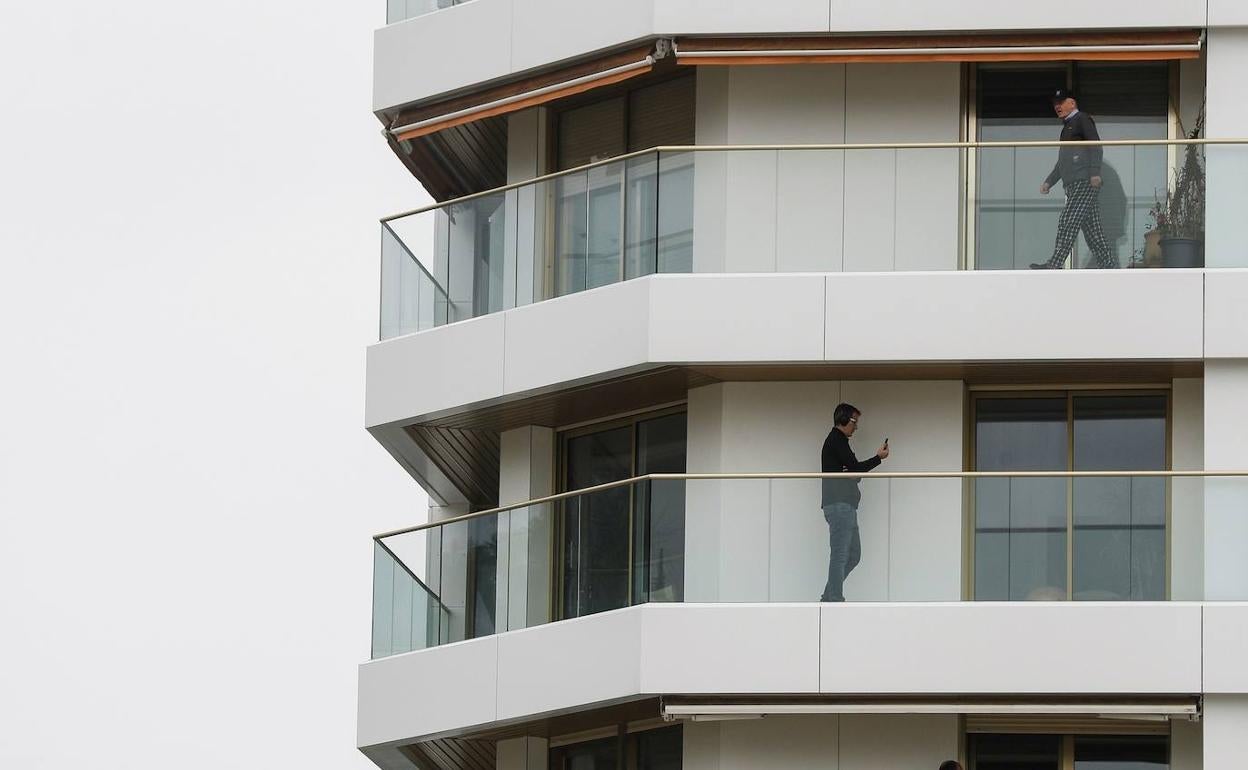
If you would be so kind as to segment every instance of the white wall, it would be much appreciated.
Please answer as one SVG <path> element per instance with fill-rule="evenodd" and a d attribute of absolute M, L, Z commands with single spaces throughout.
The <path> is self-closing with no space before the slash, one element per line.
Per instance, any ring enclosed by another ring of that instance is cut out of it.
<path fill-rule="evenodd" d="M 1204 699 L 1202 720 L 1203 730 L 1203 770 L 1238 770 L 1244 766 L 1244 739 L 1248 731 L 1248 695 L 1209 695 Z"/>
<path fill-rule="evenodd" d="M 762 767 L 789 770 L 824 768 L 831 770 L 891 770 L 895 768 L 936 768 L 943 760 L 957 758 L 959 730 L 957 717 L 949 715 L 807 715 L 720 722 L 686 722 L 684 726 L 684 748 L 683 767 L 687 770 L 751 770 Z"/>
<path fill-rule="evenodd" d="M 960 199 L 960 149 L 859 151 L 814 150 L 706 152 L 695 155 L 694 271 L 752 272 L 953 269 L 957 267 Z M 815 144 L 946 141 L 960 139 L 960 67 L 951 63 L 907 64 L 705 67 L 698 70 L 697 144 Z"/>
<path fill-rule="evenodd" d="M 1171 575 L 1170 598 L 1174 600 L 1190 601 L 1203 599 L 1204 555 L 1204 480 L 1200 478 L 1174 478 L 1171 483 Z M 1204 382 L 1200 379 L 1179 378 L 1173 381 L 1171 437 L 1172 445 L 1172 466 L 1174 470 L 1202 470 L 1204 466 Z"/>
<path fill-rule="evenodd" d="M 1204 484 L 1204 576 L 1205 598 L 1212 600 L 1248 600 L 1248 562 L 1243 556 L 1248 537 L 1248 517 L 1245 513 L 1245 498 L 1248 493 L 1248 478 L 1208 478 Z M 1248 467 L 1248 413 L 1248 359 L 1206 360 L 1204 374 L 1204 461 L 1206 470 L 1241 470 Z"/>
<path fill-rule="evenodd" d="M 963 393 L 961 381 L 825 382 L 721 383 L 689 391 L 688 466 L 691 472 L 770 472 L 819 471 L 821 444 L 832 426 L 831 415 L 836 404 L 845 399 L 864 411 L 863 428 L 852 442 L 859 457 L 870 457 L 888 435 L 893 453 L 883 468 L 891 471 L 962 469 Z M 823 591 L 827 567 L 827 526 L 821 514 L 819 480 L 693 481 L 686 482 L 686 597 L 691 601 L 815 601 Z M 937 480 L 864 480 L 859 518 L 863 548 L 863 561 L 846 582 L 846 597 L 852 600 L 955 600 L 961 597 L 962 483 L 955 479 Z"/>
<path fill-rule="evenodd" d="M 552 563 L 553 514 L 550 505 L 536 505 L 505 512 L 498 516 L 498 570 L 496 618 L 506 619 L 498 624 L 499 629 L 519 629 L 549 621 Z M 541 426 L 525 426 L 503 432 L 500 437 L 500 479 L 499 504 L 505 505 L 539 498 L 554 493 L 555 471 L 555 439 L 553 429 Z"/>
<path fill-rule="evenodd" d="M 1240 146 L 1214 146 L 1206 147 L 1206 267 L 1234 267 L 1248 265 L 1247 231 L 1243 215 L 1244 180 L 1248 178 L 1248 148 Z M 1239 138 L 1248 134 L 1248 105 L 1243 98 L 1243 74 L 1248 67 L 1248 27 L 1209 29 L 1207 40 L 1207 119 L 1206 136 L 1213 138 Z"/>

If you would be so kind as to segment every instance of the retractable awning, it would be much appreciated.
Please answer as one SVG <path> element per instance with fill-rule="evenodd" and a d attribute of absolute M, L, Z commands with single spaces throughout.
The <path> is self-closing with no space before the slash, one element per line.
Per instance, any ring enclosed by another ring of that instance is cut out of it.
<path fill-rule="evenodd" d="M 388 131 L 397 141 L 409 140 L 463 124 L 517 111 L 616 83 L 646 74 L 652 70 L 654 63 L 650 45 L 480 91 L 470 95 L 405 110 L 392 121 Z"/>
<path fill-rule="evenodd" d="M 662 700 L 661 715 L 668 720 L 714 721 L 811 714 L 954 714 L 973 716 L 985 725 L 1024 725 L 1034 720 L 1047 724 L 1058 718 L 1066 725 L 1089 720 L 1126 720 L 1144 723 L 1174 719 L 1197 719 L 1200 713 L 1199 700 L 1194 697 L 1056 699 L 1052 698 L 978 698 L 969 697 L 886 698 L 832 698 L 716 699 L 669 697 Z"/>
<path fill-rule="evenodd" d="M 761 38 L 680 38 L 676 44 L 676 61 L 683 65 L 756 65 L 873 62 L 878 63 L 936 61 L 968 62 L 1052 61 L 1071 60 L 1152 61 L 1199 58 L 1202 42 L 1201 32 L 1197 30 L 1117 33 L 1070 33 L 1039 35 L 812 36 Z"/>

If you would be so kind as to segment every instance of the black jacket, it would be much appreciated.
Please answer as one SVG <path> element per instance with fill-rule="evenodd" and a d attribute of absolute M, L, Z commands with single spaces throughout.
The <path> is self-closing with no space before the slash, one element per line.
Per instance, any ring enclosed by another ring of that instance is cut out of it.
<path fill-rule="evenodd" d="M 827 473 L 846 472 L 866 472 L 878 467 L 882 461 L 877 455 L 860 462 L 849 447 L 847 436 L 838 428 L 833 428 L 826 438 L 821 451 L 821 472 Z M 859 486 L 860 479 L 822 479 L 822 507 L 837 503 L 847 503 L 857 508 L 861 497 Z"/>
<path fill-rule="evenodd" d="M 1088 181 L 1093 176 L 1101 176 L 1103 148 L 1098 145 L 1087 147 L 1072 145 L 1060 147 L 1058 160 L 1045 182 L 1051 186 L 1060 179 L 1067 189 L 1073 182 Z M 1086 112 L 1080 111 L 1065 120 L 1060 136 L 1060 142 L 1096 141 L 1100 139 L 1094 120 Z"/>

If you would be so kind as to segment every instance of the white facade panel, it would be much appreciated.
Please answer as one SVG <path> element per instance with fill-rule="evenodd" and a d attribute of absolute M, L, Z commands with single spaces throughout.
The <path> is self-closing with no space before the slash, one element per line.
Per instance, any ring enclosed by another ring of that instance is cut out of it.
<path fill-rule="evenodd" d="M 827 31 L 829 24 L 829 0 L 787 0 L 781 3 L 726 3 L 721 0 L 654 0 L 654 27 L 657 34 L 668 35 L 683 34 L 814 33 Z"/>
<path fill-rule="evenodd" d="M 619 283 L 515 309 L 502 314 L 506 320 L 506 341 L 504 355 L 504 388 L 506 393 L 516 393 L 644 364 L 648 359 L 649 317 L 648 313 L 650 280 L 642 279 Z"/>
<path fill-rule="evenodd" d="M 528 4 L 526 0 L 475 0 L 376 29 L 374 36 L 374 65 L 373 110 L 377 112 L 505 76 L 512 72 L 512 24 L 513 2 Z"/>
<path fill-rule="evenodd" d="M 1244 558 L 1244 543 L 1248 542 L 1248 517 L 1245 513 L 1244 501 L 1248 491 L 1248 477 L 1210 477 L 1204 483 L 1204 598 L 1212 600 L 1248 600 L 1248 559 Z M 1204 372 L 1204 462 L 1206 470 L 1242 470 L 1248 467 L 1248 413 L 1248 359 L 1206 360 Z"/>
<path fill-rule="evenodd" d="M 821 323 L 824 300 L 824 279 L 817 275 L 774 275 L 765 277 L 721 276 L 693 277 L 674 275 L 659 275 L 650 279 L 650 360 L 679 362 L 816 361 L 822 358 L 823 338 Z"/>
<path fill-rule="evenodd" d="M 1140 2 L 1136 0 L 1107 0 L 1091 5 L 1075 0 L 1055 0 L 1045 3 L 1004 3 L 993 0 L 963 0 L 953 3 L 938 3 L 921 0 L 831 0 L 831 30 L 835 32 L 883 32 L 982 31 L 1035 29 L 1109 29 L 1121 27 L 1127 19 L 1131 27 L 1203 27 L 1205 23 L 1205 0 L 1176 0 L 1172 2 Z"/>
<path fill-rule="evenodd" d="M 974 603 L 918 605 L 856 604 L 824 605 L 822 618 L 821 691 L 825 693 L 1182 693 L 1198 693 L 1201 685 L 1201 606 L 1182 604 L 1038 603 Z"/>
<path fill-rule="evenodd" d="M 1200 271 L 1053 271 L 1029 274 L 1012 271 L 939 273 L 845 274 L 828 276 L 828 361 L 899 361 L 1095 359 L 1199 359 L 1202 354 L 1203 279 Z M 1122 331 L 1125 318 L 1133 319 L 1131 334 Z M 1168 309 L 1165 314 L 1152 311 L 1160 306 Z"/>
<path fill-rule="evenodd" d="M 366 409 L 366 425 L 370 427 L 500 396 L 503 390 L 504 314 L 496 313 L 376 344 L 367 348 Z"/>
<path fill-rule="evenodd" d="M 498 637 L 497 713 L 499 720 L 550 712 L 635 696 L 640 692 L 640 645 L 642 617 L 638 607 L 598 614 L 589 617 L 512 632 Z"/>
<path fill-rule="evenodd" d="M 1205 357 L 1209 359 L 1222 358 L 1248 358 L 1248 270 L 1221 270 L 1205 273 Z"/>
<path fill-rule="evenodd" d="M 519 72 L 646 37 L 654 32 L 654 8 L 652 2 L 632 2 L 625 0 L 586 2 L 582 0 L 515 0 L 512 16 L 512 71 Z"/>
<path fill-rule="evenodd" d="M 1183 601 L 1204 599 L 1204 479 L 1178 477 L 1171 480 L 1171 576 L 1170 599 Z M 1172 466 L 1174 470 L 1200 470 L 1204 468 L 1204 426 L 1203 383 L 1201 379 L 1179 378 L 1173 381 L 1172 400 Z"/>
<path fill-rule="evenodd" d="M 847 770 L 862 768 L 889 770 L 896 768 L 937 768 L 942 761 L 958 757 L 959 723 L 955 715 L 888 715 L 854 714 L 840 716 L 839 723 L 840 749 L 838 759 L 838 766 Z"/>
<path fill-rule="evenodd" d="M 819 665 L 819 610 L 817 605 L 682 605 L 654 603 L 642 607 L 641 692 L 652 693 L 742 694 L 747 693 L 818 693 Z"/>
<path fill-rule="evenodd" d="M 495 690 L 497 684 L 498 636 L 444 645 L 435 650 L 410 653 L 371 661 L 359 666 L 359 698 L 357 746 L 368 746 L 492 722 L 496 719 Z"/>
<path fill-rule="evenodd" d="M 1248 6 L 1240 0 L 1207 0 L 1208 27 L 1229 26 L 1248 26 Z"/>
<path fill-rule="evenodd" d="M 959 730 L 957 717 L 950 715 L 798 715 L 734 721 L 684 723 L 684 769 L 689 770 L 752 770 L 763 767 L 781 770 L 807 770 L 811 768 L 834 770 L 893 770 L 897 768 L 935 768 L 944 760 L 958 756 Z"/>
<path fill-rule="evenodd" d="M 1204 770 L 1238 770 L 1244 766 L 1244 743 L 1248 730 L 1248 697 L 1241 695 L 1210 695 L 1204 699 L 1202 712 L 1202 762 Z"/>
<path fill-rule="evenodd" d="M 1248 603 L 1208 603 L 1203 608 L 1204 682 L 1203 692 L 1221 694 L 1248 694 L 1248 658 L 1244 655 L 1248 647 Z"/>

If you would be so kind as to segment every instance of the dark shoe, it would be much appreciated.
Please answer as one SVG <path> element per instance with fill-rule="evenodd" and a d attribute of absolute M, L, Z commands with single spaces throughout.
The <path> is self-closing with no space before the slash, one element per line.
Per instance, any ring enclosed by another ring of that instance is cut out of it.
<path fill-rule="evenodd" d="M 1055 269 L 1050 264 L 1046 263 L 1030 263 L 1030 269 L 1035 270 L 1040 270 Z"/>

